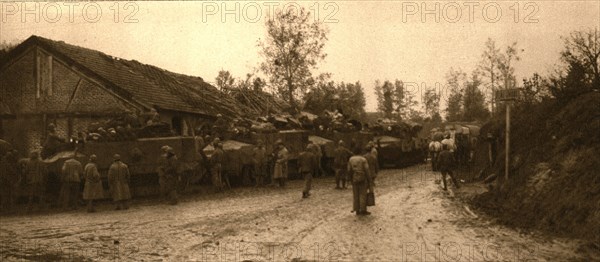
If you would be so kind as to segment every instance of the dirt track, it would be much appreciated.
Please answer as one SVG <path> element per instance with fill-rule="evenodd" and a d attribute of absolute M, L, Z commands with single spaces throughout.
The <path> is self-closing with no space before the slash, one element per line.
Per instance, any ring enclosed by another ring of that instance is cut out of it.
<path fill-rule="evenodd" d="M 285 189 L 271 187 L 263 188 L 240 188 L 218 195 L 188 197 L 177 206 L 143 202 L 135 204 L 128 211 L 113 211 L 109 205 L 102 206 L 99 213 L 89 214 L 82 211 L 29 217 L 2 217 L 0 223 L 0 257 L 8 261 L 21 259 L 56 260 L 74 260 L 217 261 L 450 261 L 543 261 L 587 260 L 586 256 L 577 252 L 578 242 L 522 233 L 495 224 L 489 219 L 472 211 L 454 197 L 454 192 L 443 192 L 435 182 L 437 176 L 424 166 L 398 170 L 384 170 L 379 176 L 376 189 L 377 206 L 370 208 L 372 216 L 358 217 L 351 213 L 351 190 L 334 190 L 333 178 L 316 179 L 310 199 L 301 199 L 302 181 L 291 181 Z"/>

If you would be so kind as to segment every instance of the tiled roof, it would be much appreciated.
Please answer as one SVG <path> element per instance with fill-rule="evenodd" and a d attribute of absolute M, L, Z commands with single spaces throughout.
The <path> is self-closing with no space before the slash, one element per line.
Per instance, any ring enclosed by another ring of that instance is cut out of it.
<path fill-rule="evenodd" d="M 27 45 L 32 42 L 37 44 L 51 52 L 60 54 L 112 84 L 112 88 L 119 89 L 114 91 L 147 106 L 156 106 L 161 109 L 209 115 L 221 114 L 234 117 L 240 115 L 240 111 L 232 98 L 205 82 L 202 78 L 175 73 L 151 65 L 143 64 L 134 60 L 126 60 L 110 56 L 98 51 L 44 38 L 37 36 L 32 36 L 21 45 Z"/>

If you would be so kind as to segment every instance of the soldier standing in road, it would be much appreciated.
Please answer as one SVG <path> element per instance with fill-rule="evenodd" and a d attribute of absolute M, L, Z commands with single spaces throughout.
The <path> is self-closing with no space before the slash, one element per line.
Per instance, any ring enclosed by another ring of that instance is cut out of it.
<path fill-rule="evenodd" d="M 278 139 L 276 142 L 277 147 L 275 151 L 275 164 L 273 172 L 273 181 L 277 181 L 280 187 L 285 187 L 285 182 L 288 176 L 288 156 L 289 152 L 288 151 L 283 144 L 282 140 Z"/>
<path fill-rule="evenodd" d="M 253 153 L 254 175 L 255 176 L 256 186 L 262 186 L 264 183 L 264 178 L 266 177 L 267 169 L 267 156 L 266 149 L 262 140 L 257 140 L 257 146 L 254 148 Z"/>
<path fill-rule="evenodd" d="M 446 175 L 449 175 L 452 181 L 453 182 L 457 189 L 461 187 L 460 186 L 454 176 L 452 171 L 454 166 L 454 158 L 452 154 L 449 149 L 448 145 L 444 144 L 443 149 L 440 153 L 438 157 L 438 161 L 437 165 L 442 175 L 442 179 L 444 188 L 444 190 L 448 190 L 447 189 Z"/>
<path fill-rule="evenodd" d="M 347 167 L 348 159 L 353 155 L 351 151 L 345 147 L 344 141 L 340 140 L 334 154 L 334 163 L 335 175 L 336 185 L 335 189 L 339 189 L 346 188 L 347 172 Z M 341 182 L 341 187 L 339 186 Z"/>
<path fill-rule="evenodd" d="M 170 147 L 167 145 L 165 145 L 161 147 L 161 153 L 160 157 L 158 161 L 158 168 L 157 168 L 159 187 L 159 191 L 161 200 L 165 200 L 167 192 L 166 189 L 166 178 L 164 170 L 165 170 L 167 163 L 167 153 Z"/>
<path fill-rule="evenodd" d="M 29 160 L 25 164 L 25 172 L 27 186 L 29 190 L 29 194 L 28 205 L 27 210 L 30 210 L 34 197 L 38 197 L 39 205 L 41 206 L 45 206 L 45 202 L 46 180 L 47 182 L 46 173 L 47 175 L 45 164 L 39 159 L 39 152 L 31 152 Z"/>
<path fill-rule="evenodd" d="M 356 151 L 354 156 L 349 159 L 347 169 L 350 175 L 353 185 L 353 212 L 356 212 L 356 215 L 368 215 L 371 213 L 367 211 L 367 196 L 368 192 L 373 192 L 373 185 L 372 181 L 369 167 L 367 159 L 360 154 L 360 151 Z"/>
<path fill-rule="evenodd" d="M 65 209 L 69 208 L 76 209 L 78 208 L 79 200 L 80 185 L 81 177 L 83 173 L 83 169 L 82 165 L 79 161 L 74 158 L 77 154 L 76 150 L 73 154 L 73 157 L 65 161 L 62 167 L 62 184 L 61 191 L 62 203 L 62 207 Z"/>
<path fill-rule="evenodd" d="M 325 173 L 321 166 L 322 152 L 320 145 L 313 141 L 310 141 L 308 146 L 310 150 L 313 154 L 317 162 L 317 167 L 314 172 L 314 176 L 317 177 L 321 176 Z"/>
<path fill-rule="evenodd" d="M 113 201 L 116 205 L 116 210 L 127 209 L 129 208 L 128 201 L 131 197 L 129 186 L 130 179 L 130 175 L 129 170 L 127 165 L 121 161 L 121 158 L 119 154 L 115 154 L 113 157 L 114 161 L 111 165 L 108 172 L 108 180 L 111 193 Z"/>
<path fill-rule="evenodd" d="M 436 140 L 429 142 L 429 151 L 431 156 L 432 170 L 432 171 L 436 171 L 438 170 L 437 165 L 437 160 L 439 153 L 440 152 L 442 148 L 442 144 L 438 141 L 434 141 Z"/>
<path fill-rule="evenodd" d="M 378 173 L 379 169 L 378 161 L 377 160 L 376 155 L 372 150 L 371 146 L 367 146 L 366 148 L 366 152 L 364 155 L 368 162 L 372 180 L 373 185 Z"/>
<path fill-rule="evenodd" d="M 89 163 L 86 164 L 84 168 L 84 175 L 85 183 L 83 193 L 83 199 L 87 201 L 87 212 L 95 212 L 94 204 L 93 200 L 103 199 L 104 195 L 101 178 L 98 170 L 96 162 L 97 156 L 92 154 L 89 159 Z"/>
<path fill-rule="evenodd" d="M 215 144 L 213 141 L 214 151 L 210 158 L 210 168 L 212 183 L 220 193 L 223 191 L 222 172 L 222 164 L 224 159 L 224 153 L 221 146 L 219 146 L 221 142 L 215 141 Z"/>
<path fill-rule="evenodd" d="M 168 195 L 170 205 L 175 205 L 178 203 L 177 186 L 179 180 L 178 171 L 178 160 L 172 148 L 168 147 L 166 154 L 166 162 L 163 171 L 166 180 L 165 183 L 166 192 Z"/>
<path fill-rule="evenodd" d="M 4 209 L 8 210 L 12 209 L 16 201 L 17 197 L 16 193 L 21 179 L 20 172 L 18 165 L 18 161 L 15 150 L 12 150 L 7 152 L 5 156 L 4 155 L 0 161 L 0 195 L 1 201 L 0 206 Z"/>
<path fill-rule="evenodd" d="M 300 174 L 304 177 L 305 182 L 305 186 L 302 193 L 302 198 L 306 198 L 310 195 L 310 191 L 312 182 L 312 176 L 317 168 L 318 162 L 317 162 L 313 152 L 312 153 L 309 145 L 304 152 L 300 153 L 298 160 L 298 165 Z"/>

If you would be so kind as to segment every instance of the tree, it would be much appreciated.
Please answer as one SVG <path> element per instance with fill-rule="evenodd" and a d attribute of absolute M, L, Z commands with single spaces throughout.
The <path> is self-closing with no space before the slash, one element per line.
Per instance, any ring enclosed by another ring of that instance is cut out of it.
<path fill-rule="evenodd" d="M 216 84 L 220 91 L 226 91 L 234 87 L 235 80 L 233 76 L 231 75 L 229 71 L 221 70 L 220 70 L 217 77 L 215 79 Z"/>
<path fill-rule="evenodd" d="M 534 73 L 532 77 L 523 79 L 523 85 L 521 93 L 521 101 L 524 106 L 528 107 L 536 103 L 541 101 L 542 97 L 546 96 L 546 90 L 545 86 L 547 85 L 544 79 L 538 74 Z"/>
<path fill-rule="evenodd" d="M 2 60 L 10 51 L 16 47 L 16 45 L 5 41 L 2 41 L 2 43 L 0 43 L 0 60 Z"/>
<path fill-rule="evenodd" d="M 465 121 L 473 121 L 478 120 L 483 121 L 489 116 L 489 112 L 485 104 L 485 98 L 483 92 L 479 88 L 482 83 L 478 76 L 478 72 L 473 72 L 471 80 L 465 84 L 464 92 L 462 98 L 462 116 L 460 120 Z"/>
<path fill-rule="evenodd" d="M 568 101 L 573 98 L 585 92 L 590 89 L 590 84 L 586 80 L 586 69 L 584 65 L 575 60 L 571 60 L 569 65 L 565 73 L 558 71 L 555 75 L 551 76 L 549 81 L 548 88 L 551 94 L 559 100 L 564 101 Z"/>
<path fill-rule="evenodd" d="M 293 111 L 297 108 L 296 97 L 304 93 L 312 80 L 312 70 L 316 69 L 318 62 L 324 59 L 326 55 L 323 50 L 324 45 L 327 38 L 327 29 L 319 22 L 308 22 L 311 18 L 310 13 L 303 8 L 297 9 L 289 8 L 286 10 L 281 10 L 276 12 L 273 19 L 268 19 L 266 23 L 267 33 L 266 39 L 260 43 L 262 54 L 265 60 L 261 65 L 261 69 L 269 78 L 271 85 L 275 87 L 279 95 L 290 104 Z"/>
<path fill-rule="evenodd" d="M 338 84 L 331 80 L 329 74 L 321 74 L 316 80 L 315 86 L 304 96 L 304 110 L 317 114 L 321 114 L 325 110 L 333 111 L 336 110 L 348 117 L 354 119 L 364 119 L 365 111 L 366 99 L 360 82 L 352 83 L 346 83 L 342 82 Z"/>
<path fill-rule="evenodd" d="M 490 38 L 489 37 L 485 44 L 485 49 L 482 55 L 478 66 L 478 70 L 484 77 L 488 79 L 486 83 L 486 89 L 489 90 L 489 102 L 492 113 L 496 112 L 495 111 L 495 92 L 497 84 L 499 80 L 500 74 L 498 67 L 500 56 L 500 50 L 496 46 L 495 41 Z"/>
<path fill-rule="evenodd" d="M 385 118 L 392 118 L 395 110 L 394 99 L 394 87 L 392 83 L 386 80 L 383 84 L 378 80 L 376 80 L 375 85 L 375 93 L 377 97 L 378 105 L 378 111 L 382 113 Z"/>
<path fill-rule="evenodd" d="M 341 84 L 340 87 L 341 91 L 340 100 L 340 104 L 339 109 L 349 116 L 354 119 L 362 120 L 365 118 L 366 114 L 365 108 L 366 104 L 366 99 L 361 83 L 358 81 L 354 83 Z"/>
<path fill-rule="evenodd" d="M 423 97 L 423 109 L 425 113 L 425 116 L 431 119 L 432 121 L 437 122 L 441 122 L 441 117 L 439 112 L 440 100 L 440 94 L 434 89 L 427 89 L 424 94 Z"/>
<path fill-rule="evenodd" d="M 520 61 L 519 52 L 516 41 L 513 44 L 507 47 L 505 52 L 499 55 L 497 65 L 501 75 L 500 77 L 504 88 L 507 89 L 514 88 L 516 84 L 514 73 L 514 66 L 511 64 L 515 61 Z"/>
<path fill-rule="evenodd" d="M 600 70 L 599 66 L 600 48 L 600 34 L 597 28 L 593 29 L 590 29 L 586 31 L 575 31 L 571 33 L 569 37 L 563 38 L 565 42 L 565 47 L 561 54 L 561 58 L 565 64 L 566 64 L 571 68 L 574 66 L 582 66 L 585 74 L 584 79 L 590 83 L 590 87 L 594 89 L 600 89 Z"/>
<path fill-rule="evenodd" d="M 466 80 L 466 75 L 461 69 L 455 70 L 452 67 L 446 75 L 447 82 L 446 87 L 448 89 L 448 93 L 446 113 L 446 121 L 457 121 L 461 119 L 462 113 L 462 105 L 463 87 Z"/>
<path fill-rule="evenodd" d="M 404 83 L 400 80 L 395 80 L 394 87 L 393 99 L 395 106 L 395 111 L 397 115 L 400 119 L 409 119 L 418 117 L 419 115 L 418 111 L 414 109 L 417 105 L 417 103 L 414 99 L 414 95 L 405 87 Z"/>

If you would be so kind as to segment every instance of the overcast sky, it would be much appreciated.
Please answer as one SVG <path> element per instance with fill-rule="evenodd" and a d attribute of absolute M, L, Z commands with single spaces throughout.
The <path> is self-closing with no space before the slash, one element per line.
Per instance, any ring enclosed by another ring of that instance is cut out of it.
<path fill-rule="evenodd" d="M 600 1 L 551 1 L 535 2 L 493 1 L 477 2 L 407 1 L 301 1 L 295 2 L 312 10 L 316 19 L 325 23 L 330 31 L 325 50 L 328 55 L 318 72 L 331 72 L 335 81 L 361 82 L 367 95 L 367 111 L 375 111 L 376 99 L 373 93 L 375 80 L 396 79 L 431 87 L 444 82 L 446 72 L 452 67 L 471 72 L 479 61 L 487 38 L 493 38 L 501 48 L 516 41 L 522 50 L 521 59 L 516 65 L 517 80 L 537 72 L 544 75 L 558 63 L 562 42 L 560 38 L 572 31 L 600 26 Z M 136 60 L 176 72 L 203 77 L 207 82 L 213 82 L 219 70 L 229 70 L 235 77 L 242 77 L 253 70 L 261 61 L 256 43 L 265 35 L 264 21 L 272 8 L 282 8 L 283 2 L 138 2 L 128 5 L 124 2 L 110 2 L 63 4 L 1 3 L 0 40 L 10 42 L 22 41 L 33 34 L 101 51 L 113 56 Z"/>

